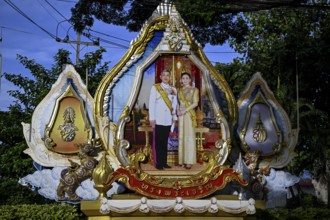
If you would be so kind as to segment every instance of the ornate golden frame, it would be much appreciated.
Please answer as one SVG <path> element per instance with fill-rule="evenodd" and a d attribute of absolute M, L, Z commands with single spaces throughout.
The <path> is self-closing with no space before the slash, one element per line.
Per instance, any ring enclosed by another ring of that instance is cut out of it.
<path fill-rule="evenodd" d="M 58 114 L 59 109 L 60 101 L 67 97 L 72 97 L 78 99 L 80 103 L 81 114 L 83 118 L 85 126 L 84 130 L 85 129 L 86 129 L 88 134 L 88 137 L 92 137 L 91 125 L 86 114 L 86 111 L 84 105 L 84 101 L 77 93 L 74 89 L 70 83 L 65 90 L 63 94 L 56 99 L 56 103 L 53 110 L 49 123 L 45 126 L 44 135 L 44 141 L 45 145 L 49 150 L 57 153 L 70 155 L 79 153 L 79 149 L 78 148 L 76 152 L 65 152 L 55 151 L 54 148 L 55 144 L 56 145 L 51 138 L 50 135 L 54 126 L 57 117 L 59 117 Z"/>
<path fill-rule="evenodd" d="M 121 167 L 127 170 L 135 173 L 137 179 L 149 182 L 152 178 L 152 184 L 160 184 L 164 187 L 173 187 L 173 183 L 181 186 L 179 187 L 189 187 L 195 184 L 202 178 L 209 179 L 221 174 L 223 170 L 229 168 L 224 165 L 231 149 L 231 133 L 232 127 L 229 126 L 237 121 L 237 105 L 233 94 L 228 84 L 225 80 L 210 63 L 204 53 L 201 46 L 195 42 L 190 31 L 184 22 L 182 29 L 190 49 L 189 51 L 162 51 L 160 50 L 152 52 L 136 69 L 133 84 L 134 85 L 129 97 L 113 132 L 113 146 L 105 146 L 109 156 L 115 154 Z M 185 178 L 178 178 L 174 177 L 165 179 L 145 173 L 141 168 L 140 163 L 145 159 L 145 155 L 137 153 L 128 157 L 127 150 L 130 146 L 130 143 L 124 139 L 124 132 L 125 124 L 130 120 L 129 116 L 132 110 L 138 94 L 137 92 L 142 79 L 144 68 L 154 61 L 161 54 L 181 54 L 186 56 L 201 69 L 202 74 L 207 86 L 207 91 L 213 93 L 211 81 L 225 94 L 228 105 L 229 116 L 226 118 L 215 100 L 214 95 L 210 94 L 212 104 L 216 112 L 216 120 L 221 126 L 221 132 L 222 138 L 215 143 L 218 153 L 206 154 L 203 157 L 205 162 L 208 162 L 208 167 L 203 171 L 193 176 L 189 179 Z M 102 118 L 108 118 L 107 113 L 107 106 L 104 102 L 109 100 L 108 94 L 110 94 L 112 88 L 122 73 L 128 67 L 145 52 L 145 48 L 156 30 L 164 30 L 168 24 L 169 15 L 156 17 L 144 25 L 138 37 L 132 42 L 130 47 L 119 63 L 115 65 L 101 81 L 95 96 L 94 114 L 97 130 L 99 134 L 105 132 L 100 129 L 107 127 L 99 124 Z M 118 179 L 129 186 L 129 180 L 123 177 Z M 213 171 L 216 167 L 220 169 L 215 175 Z M 100 168 L 96 168 L 96 172 L 101 172 Z M 233 180 L 228 177 L 225 182 Z M 105 143 L 110 141 L 102 140 Z"/>
<path fill-rule="evenodd" d="M 262 78 L 261 73 L 257 72 L 252 77 L 241 94 L 241 97 L 237 100 L 237 105 L 239 109 L 244 108 L 247 112 L 250 106 L 246 106 L 245 102 L 250 99 L 251 95 L 257 86 L 260 87 L 259 90 L 262 91 L 263 99 L 274 113 L 276 110 L 276 114 L 272 114 L 272 121 L 280 120 L 280 124 L 272 123 L 277 126 L 276 128 L 277 132 L 280 132 L 280 142 L 281 148 L 275 153 L 267 156 L 263 155 L 259 160 L 260 160 L 257 167 L 260 168 L 272 167 L 275 168 L 282 168 L 286 166 L 292 159 L 297 154 L 293 151 L 297 143 L 299 131 L 291 128 L 291 124 L 289 118 L 287 114 L 279 103 L 276 99 L 273 93 L 268 86 L 265 80 Z M 246 113 L 242 112 L 244 120 L 240 126 L 244 126 L 245 119 Z M 242 141 L 241 132 L 241 127 L 237 131 L 241 141 Z M 245 150 L 244 148 L 241 149 Z"/>
<path fill-rule="evenodd" d="M 276 131 L 278 142 L 274 144 L 275 145 L 271 148 L 273 149 L 273 153 L 259 155 L 262 156 L 268 156 L 279 153 L 280 152 L 282 144 L 282 135 L 280 129 L 279 129 L 275 119 L 273 111 L 272 106 L 270 106 L 263 94 L 262 94 L 259 90 L 254 99 L 249 105 L 246 112 L 244 121 L 244 125 L 240 132 L 240 136 L 242 144 L 243 149 L 245 152 L 249 152 L 250 148 L 246 142 L 245 139 L 248 123 L 250 121 L 251 115 L 251 110 L 253 106 L 253 105 L 261 103 L 267 106 L 270 112 L 270 117 Z"/>

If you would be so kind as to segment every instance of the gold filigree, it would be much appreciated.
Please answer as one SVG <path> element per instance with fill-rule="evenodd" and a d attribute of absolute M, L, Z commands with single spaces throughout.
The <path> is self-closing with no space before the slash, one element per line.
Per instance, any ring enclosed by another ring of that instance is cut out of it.
<path fill-rule="evenodd" d="M 46 125 L 44 135 L 44 141 L 45 145 L 48 149 L 57 153 L 64 154 L 78 154 L 79 150 L 65 152 L 64 150 L 59 150 L 55 149 L 57 146 L 57 142 L 63 141 L 66 142 L 72 142 L 80 130 L 80 139 L 76 138 L 75 143 L 72 144 L 77 144 L 82 142 L 90 140 L 92 136 L 92 132 L 89 119 L 88 119 L 86 110 L 85 109 L 84 101 L 77 93 L 71 84 L 69 84 L 62 95 L 56 99 L 56 103 L 53 110 L 49 123 Z M 60 104 L 69 99 L 74 99 L 70 101 L 70 106 L 66 107 L 64 111 L 62 110 L 64 105 L 63 106 Z M 63 111 L 64 124 L 58 124 L 61 120 L 59 115 L 61 111 Z M 79 116 L 78 121 L 74 125 L 75 118 Z M 58 134 L 61 140 L 54 141 L 57 137 Z M 60 130 L 59 134 L 55 132 L 55 128 L 56 129 Z M 84 135 L 85 140 L 80 140 L 82 139 L 81 135 Z M 76 108 L 76 111 L 73 109 Z"/>
<path fill-rule="evenodd" d="M 171 188 L 176 182 L 178 187 L 184 187 L 193 185 L 198 186 L 203 183 L 206 183 L 209 179 L 213 179 L 220 175 L 227 166 L 219 166 L 220 153 L 205 153 L 203 156 L 207 168 L 190 178 L 175 178 L 175 176 L 168 178 L 164 178 L 148 174 L 141 169 L 140 165 L 146 155 L 142 151 L 138 151 L 143 154 L 138 153 L 127 156 L 127 160 L 121 155 L 125 153 L 125 147 L 130 145 L 123 139 L 125 122 L 129 112 L 133 107 L 137 89 L 130 93 L 129 102 L 125 108 L 118 122 L 117 130 L 114 139 L 114 151 L 120 162 L 123 167 L 136 177 L 149 183 Z M 102 80 L 96 93 L 94 111 L 95 116 L 106 116 L 103 112 L 106 100 L 105 96 L 111 92 L 108 88 L 111 83 L 118 77 L 118 73 L 123 69 L 132 56 L 138 54 L 142 56 L 145 52 L 146 45 L 154 35 L 155 30 L 163 30 L 167 27 L 169 16 L 161 16 L 152 21 L 148 21 L 143 27 L 138 37 L 132 41 L 130 48 L 121 60 Z M 189 29 L 184 22 L 182 27 L 183 34 L 187 41 L 187 47 L 184 52 L 171 51 L 167 49 L 166 52 L 160 51 L 149 56 L 146 62 L 138 65 L 139 71 L 143 72 L 143 64 L 148 65 L 154 60 L 152 55 L 160 56 L 166 53 L 174 54 L 187 55 L 192 61 L 197 63 L 204 68 L 202 74 L 206 75 L 211 73 L 212 76 L 206 84 L 210 84 L 211 80 L 216 81 L 216 86 L 225 94 L 229 109 L 229 121 L 234 122 L 237 118 L 236 107 L 236 102 L 230 89 L 224 78 L 220 75 L 209 61 L 203 52 L 201 47 L 193 38 Z M 217 105 L 217 118 L 224 117 L 224 114 Z M 128 185 L 130 180 L 126 177 L 121 177 L 118 179 Z M 138 81 L 141 74 L 134 78 L 138 89 Z M 228 155 L 231 147 L 230 144 L 224 155 Z M 230 138 L 230 133 L 228 132 L 228 137 L 224 137 L 228 141 Z M 227 126 L 229 131 L 229 125 L 221 125 Z M 227 119 L 218 119 L 220 121 Z M 207 85 L 211 88 L 212 85 Z"/>
<path fill-rule="evenodd" d="M 144 162 L 146 160 L 147 156 L 145 154 L 141 153 L 137 153 L 135 154 L 131 154 L 129 158 L 133 166 L 128 166 L 128 167 L 131 171 L 132 174 L 133 172 L 135 176 L 140 179 L 141 177 L 141 173 L 143 173 L 144 172 L 140 169 L 136 169 L 140 167 L 140 165 L 139 164 Z M 144 176 L 141 178 L 143 179 L 146 177 Z"/>
<path fill-rule="evenodd" d="M 67 142 L 68 142 L 72 141 L 75 137 L 76 135 L 75 131 L 78 131 L 77 125 L 76 127 L 74 123 L 75 116 L 75 112 L 73 108 L 71 107 L 67 107 L 69 108 L 66 108 L 63 114 L 64 123 L 61 125 L 60 125 L 58 129 L 61 131 L 60 133 L 63 140 Z"/>
<path fill-rule="evenodd" d="M 267 132 L 265 128 L 261 119 L 261 116 L 259 111 L 258 116 L 258 118 L 253 129 L 253 138 L 256 142 L 261 143 L 265 142 L 265 141 L 267 137 Z"/>
<path fill-rule="evenodd" d="M 204 161 L 208 163 L 208 167 L 203 171 L 196 175 L 191 178 L 165 178 L 148 174 L 142 171 L 140 165 L 145 159 L 145 155 L 142 153 L 133 154 L 130 158 L 132 159 L 132 163 L 127 168 L 137 179 L 144 180 L 149 183 L 162 187 L 172 188 L 175 184 L 179 185 L 183 187 L 195 186 L 206 183 L 210 179 L 215 179 L 222 174 L 222 170 L 229 168 L 228 166 L 221 166 L 217 165 L 218 156 L 219 155 L 211 152 L 204 152 L 202 157 Z"/>
<path fill-rule="evenodd" d="M 250 148 L 245 141 L 242 141 L 242 147 L 245 152 L 247 152 L 251 149 Z M 242 128 L 240 132 L 240 136 L 241 140 L 244 140 L 245 138 L 246 133 L 246 129 L 244 128 Z"/>
<path fill-rule="evenodd" d="M 130 60 L 132 56 L 144 53 L 145 47 L 152 37 L 155 30 L 162 30 L 167 24 L 168 20 L 168 16 L 161 16 L 152 21 L 149 25 L 144 26 L 137 38 L 133 40 L 129 49 L 125 54 L 118 64 L 113 67 L 101 81 L 97 90 L 95 94 L 94 115 L 94 122 L 98 123 L 96 116 L 103 116 L 103 105 L 105 94 L 107 93 L 107 89 L 109 85 L 117 75 L 120 71 Z M 97 123 L 97 129 L 99 129 L 99 125 Z"/>
<path fill-rule="evenodd" d="M 140 45 L 138 46 L 136 50 L 136 54 L 140 54 L 144 53 L 147 43 L 152 39 L 154 32 L 155 28 L 154 27 L 150 29 L 150 31 L 146 37 L 145 41 Z"/>
<path fill-rule="evenodd" d="M 139 54 L 144 53 L 147 43 L 151 40 L 154 35 L 154 33 L 155 31 L 165 29 L 167 25 L 168 21 L 168 16 L 162 16 L 164 17 L 160 17 L 155 20 L 144 30 L 143 29 L 141 36 L 143 37 L 138 41 L 141 43 L 137 44 L 136 54 Z"/>
<path fill-rule="evenodd" d="M 181 32 L 182 26 L 180 20 L 177 16 L 170 16 L 169 22 L 168 25 L 169 31 L 170 29 L 169 35 L 166 36 L 165 39 L 168 40 L 168 45 L 171 50 L 176 51 L 180 51 L 183 45 L 183 43 L 184 37 L 183 37 Z"/>
<path fill-rule="evenodd" d="M 248 126 L 248 124 L 251 119 L 251 115 L 252 109 L 255 104 L 261 104 L 266 105 L 270 112 L 270 118 L 269 118 L 276 131 L 278 142 L 276 142 L 272 148 L 274 151 L 271 153 L 261 155 L 264 156 L 269 156 L 273 154 L 275 154 L 279 152 L 281 148 L 281 144 L 280 142 L 282 138 L 282 134 L 277 125 L 276 120 L 274 116 L 272 108 L 264 96 L 259 90 L 254 99 L 249 105 L 247 109 L 247 113 L 245 114 L 244 125 L 241 130 L 240 135 L 241 140 L 243 148 L 247 153 L 250 149 L 250 146 L 246 143 L 245 138 Z M 254 127 L 253 128 L 253 134 L 252 138 L 258 143 L 262 143 L 266 140 L 267 136 L 267 132 L 261 121 L 260 112 L 258 112 L 258 118 Z M 259 127 L 258 133 L 256 129 L 258 125 Z M 261 139 L 258 142 L 257 139 Z"/>
<path fill-rule="evenodd" d="M 105 184 L 110 181 L 112 179 L 114 170 L 113 169 L 106 156 L 107 155 L 105 151 L 104 153 L 103 151 L 101 159 L 95 169 L 92 176 L 95 184 L 94 188 L 99 191 L 99 195 L 98 199 L 100 199 L 104 197 L 106 197 L 106 192 L 113 186 Z"/>
<path fill-rule="evenodd" d="M 159 20 L 158 22 L 154 24 L 154 30 L 164 30 L 166 28 L 168 21 L 166 20 Z"/>

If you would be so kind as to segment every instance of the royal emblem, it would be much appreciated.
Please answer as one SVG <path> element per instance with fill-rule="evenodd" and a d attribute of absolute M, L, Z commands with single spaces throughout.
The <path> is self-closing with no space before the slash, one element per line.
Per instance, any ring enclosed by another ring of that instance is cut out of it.
<path fill-rule="evenodd" d="M 74 125 L 75 113 L 74 109 L 71 107 L 67 107 L 69 108 L 65 109 L 63 117 L 64 121 L 64 124 L 60 125 L 58 129 L 61 131 L 60 133 L 62 137 L 63 140 L 68 142 L 72 141 L 75 137 L 76 135 L 75 131 L 78 131 L 78 128 Z"/>

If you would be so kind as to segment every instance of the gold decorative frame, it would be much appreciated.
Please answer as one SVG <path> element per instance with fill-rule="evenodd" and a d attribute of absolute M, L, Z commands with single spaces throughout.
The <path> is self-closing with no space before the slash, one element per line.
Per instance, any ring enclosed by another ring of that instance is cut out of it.
<path fill-rule="evenodd" d="M 277 150 L 274 154 L 263 156 L 259 158 L 258 168 L 265 168 L 269 167 L 278 168 L 282 168 L 288 165 L 288 163 L 297 155 L 294 151 L 298 139 L 298 135 L 299 131 L 291 128 L 291 124 L 289 118 L 287 114 L 279 103 L 276 99 L 273 93 L 268 86 L 265 80 L 262 78 L 261 73 L 257 72 L 253 76 L 246 86 L 237 102 L 238 109 L 241 109 L 245 102 L 250 98 L 252 93 L 257 86 L 259 86 L 261 91 L 263 91 L 263 94 L 261 94 L 263 102 L 267 104 L 270 110 L 278 112 L 275 114 L 278 115 L 281 121 L 281 124 L 273 123 L 277 126 L 276 129 L 281 141 L 281 148 Z M 239 129 L 238 134 L 240 137 L 241 142 L 242 140 L 242 135 L 244 135 L 244 130 Z M 249 103 L 252 105 L 246 107 L 248 112 L 252 107 L 253 103 Z M 247 117 L 245 112 L 244 117 L 243 125 L 247 121 L 245 117 Z M 271 119 L 275 123 L 274 113 Z M 243 151 L 247 151 L 247 148 L 242 147 Z M 254 103 L 256 103 L 258 97 L 255 97 Z M 242 142 L 242 143 L 244 147 L 244 143 Z M 241 122 L 241 118 L 239 121 Z"/>
<path fill-rule="evenodd" d="M 57 117 L 59 117 L 58 115 L 60 103 L 64 98 L 71 97 L 78 99 L 80 103 L 80 107 L 81 111 L 80 114 L 82 115 L 84 126 L 85 131 L 86 129 L 88 136 L 87 134 L 86 141 L 93 137 L 92 136 L 91 125 L 88 119 L 86 111 L 84 105 L 84 100 L 78 95 L 74 89 L 71 84 L 69 84 L 64 92 L 61 96 L 56 99 L 56 103 L 53 110 L 52 115 L 48 124 L 46 125 L 44 133 L 44 142 L 46 147 L 51 151 L 62 154 L 76 154 L 80 151 L 79 150 L 78 148 L 77 151 L 73 152 L 63 152 L 54 150 L 55 144 L 50 136 L 51 136 L 52 129 L 54 129 L 54 125 Z"/>
<path fill-rule="evenodd" d="M 119 166 L 128 170 L 135 170 L 139 178 L 144 180 L 155 179 L 152 184 L 163 184 L 164 187 L 169 187 L 176 183 L 184 187 L 188 187 L 199 179 L 213 176 L 212 171 L 218 166 L 221 170 L 228 168 L 224 165 L 231 149 L 231 125 L 235 123 L 237 119 L 237 108 L 234 96 L 228 84 L 223 77 L 215 69 L 205 55 L 200 44 L 194 40 L 190 31 L 186 24 L 182 21 L 180 29 L 184 38 L 184 44 L 181 51 L 167 49 L 163 39 L 156 49 L 136 67 L 132 88 L 129 97 L 118 121 L 115 125 L 116 129 L 111 131 L 109 130 L 108 103 L 112 88 L 122 75 L 128 69 L 144 54 L 147 43 L 151 40 L 156 30 L 165 30 L 168 24 L 171 15 L 153 17 L 153 18 L 145 23 L 140 33 L 137 38 L 133 40 L 129 49 L 117 65 L 116 64 L 102 80 L 96 92 L 95 97 L 94 116 L 99 134 L 104 134 L 112 132 L 112 141 L 106 140 L 110 137 L 102 137 L 107 152 L 110 156 L 115 154 Z M 210 99 L 216 114 L 216 121 L 221 125 L 221 135 L 222 139 L 216 141 L 215 146 L 218 150 L 215 154 L 204 155 L 205 162 L 208 162 L 208 167 L 203 171 L 193 176 L 189 180 L 184 178 L 179 179 L 174 176 L 165 180 L 161 178 L 149 175 L 141 169 L 140 164 L 146 157 L 139 153 L 128 156 L 127 151 L 130 147 L 130 142 L 124 139 L 124 134 L 125 124 L 130 120 L 129 116 L 133 108 L 138 95 L 138 90 L 143 78 L 143 74 L 147 67 L 159 57 L 159 56 L 168 54 L 186 55 L 201 71 L 202 77 L 206 84 Z M 216 100 L 211 81 L 224 93 L 228 104 L 228 118 L 226 118 Z M 128 181 L 123 177 L 120 181 L 128 185 Z M 100 124 L 101 121 L 107 121 L 108 125 Z M 217 175 L 222 175 L 220 170 Z M 102 129 L 108 129 L 106 132 Z"/>
<path fill-rule="evenodd" d="M 280 130 L 277 125 L 272 108 L 266 100 L 266 99 L 263 94 L 259 91 L 254 99 L 249 105 L 246 112 L 244 121 L 244 125 L 240 132 L 240 138 L 242 143 L 242 147 L 245 152 L 249 152 L 250 148 L 246 142 L 245 138 L 249 120 L 250 122 L 251 114 L 251 110 L 254 104 L 263 104 L 267 106 L 270 112 L 270 118 L 273 125 L 276 131 L 278 142 L 271 148 L 274 150 L 273 153 L 259 155 L 262 156 L 268 156 L 279 153 L 280 152 L 282 144 L 282 135 Z"/>

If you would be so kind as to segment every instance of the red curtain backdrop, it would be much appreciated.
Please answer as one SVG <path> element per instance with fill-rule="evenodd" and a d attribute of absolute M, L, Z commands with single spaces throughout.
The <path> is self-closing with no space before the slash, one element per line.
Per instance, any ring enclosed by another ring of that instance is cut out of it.
<path fill-rule="evenodd" d="M 190 73 L 192 77 L 192 81 L 195 85 L 195 87 L 199 89 L 200 93 L 200 99 L 199 106 L 201 109 L 202 92 L 201 94 L 202 88 L 202 83 L 201 72 L 199 68 L 185 56 L 181 55 L 166 55 L 168 56 L 163 56 L 159 57 L 156 61 L 155 83 L 159 83 L 161 82 L 160 77 L 161 72 L 165 69 L 167 69 L 173 73 L 173 68 L 175 71 L 175 87 L 178 88 L 180 87 L 180 80 L 181 74 L 182 72 L 186 72 Z"/>

